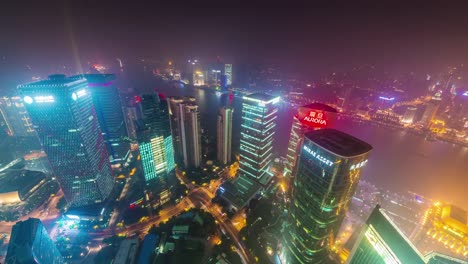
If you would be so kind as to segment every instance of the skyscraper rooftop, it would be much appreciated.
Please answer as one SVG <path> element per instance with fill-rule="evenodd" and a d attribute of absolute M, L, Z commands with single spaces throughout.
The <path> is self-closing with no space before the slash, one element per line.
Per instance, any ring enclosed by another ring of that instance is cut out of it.
<path fill-rule="evenodd" d="M 305 134 L 306 137 L 321 147 L 339 156 L 346 157 L 351 157 L 362 154 L 368 152 L 373 149 L 371 145 L 361 140 L 343 132 L 333 129 L 322 129 L 320 130 L 316 130 Z"/>
<path fill-rule="evenodd" d="M 252 100 L 262 102 L 266 104 L 266 103 L 270 103 L 277 99 L 277 97 L 279 101 L 279 96 L 273 96 L 268 94 L 262 93 L 254 93 L 243 97 L 243 99 L 250 100 Z"/>

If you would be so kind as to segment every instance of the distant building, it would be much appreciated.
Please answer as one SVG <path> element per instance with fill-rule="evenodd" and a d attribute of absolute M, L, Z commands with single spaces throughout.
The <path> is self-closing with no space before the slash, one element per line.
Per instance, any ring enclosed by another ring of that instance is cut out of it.
<path fill-rule="evenodd" d="M 426 248 L 429 243 L 434 243 L 447 248 L 449 253 L 453 255 L 468 256 L 468 212 L 461 208 L 453 205 L 436 202 L 426 211 L 418 230 L 415 232 L 413 240 L 416 246 Z"/>
<path fill-rule="evenodd" d="M 200 166 L 202 157 L 201 148 L 201 137 L 200 116 L 198 106 L 195 102 L 195 98 L 191 97 L 169 97 L 169 111 L 171 123 L 171 129 L 174 141 L 175 161 L 183 164 L 185 168 L 195 168 Z"/>
<path fill-rule="evenodd" d="M 123 264 L 136 263 L 137 259 L 137 255 L 139 244 L 139 240 L 137 239 L 126 239 L 121 242 L 120 246 L 113 263 L 116 264 Z"/>
<path fill-rule="evenodd" d="M 233 81 L 232 70 L 232 64 L 225 64 L 224 70 L 224 74 L 226 77 L 226 85 L 230 86 L 230 84 L 231 86 Z"/>
<path fill-rule="evenodd" d="M 412 124 L 415 120 L 416 115 L 417 111 L 417 107 L 412 106 L 408 106 L 405 112 L 401 121 L 402 123 L 407 124 Z"/>
<path fill-rule="evenodd" d="M 114 181 L 106 148 L 97 116 L 86 79 L 68 78 L 63 75 L 51 75 L 49 79 L 18 86 L 35 129 L 48 158 L 54 173 L 64 193 L 66 200 L 73 206 L 82 206 L 102 202 L 107 199 L 113 189 Z"/>
<path fill-rule="evenodd" d="M 22 137 L 35 137 L 36 135 L 29 117 L 21 97 L 16 96 L 14 97 L 0 97 L 0 126 L 3 127 L 7 134 L 11 136 Z"/>
<path fill-rule="evenodd" d="M 275 97 L 267 94 L 259 93 L 255 93 L 243 97 L 241 130 L 240 149 L 240 161 L 239 174 L 249 177 L 265 185 L 270 181 L 272 177 L 269 171 L 272 160 L 273 150 L 273 145 L 277 119 L 278 108 L 277 104 L 281 97 Z"/>
<path fill-rule="evenodd" d="M 92 96 L 93 102 L 109 156 L 111 163 L 123 163 L 127 160 L 130 153 L 130 148 L 129 143 L 124 141 L 127 136 L 126 124 L 119 92 L 116 83 L 116 78 L 114 74 L 86 74 L 72 77 L 73 78 L 80 79 L 84 77 L 88 82 L 88 88 Z"/>
<path fill-rule="evenodd" d="M 383 211 L 378 205 L 372 212 L 360 234 L 357 242 L 352 250 L 346 263 L 351 264 L 371 263 L 374 264 L 400 263 L 425 264 L 424 258 L 413 245 L 388 217 L 384 210 Z"/>
<path fill-rule="evenodd" d="M 221 164 L 227 164 L 231 162 L 232 150 L 231 152 L 232 138 L 232 127 L 233 113 L 233 109 L 228 107 L 222 107 L 219 111 L 217 125 L 217 159 L 223 163 Z"/>
<path fill-rule="evenodd" d="M 428 127 L 431 123 L 435 117 L 440 105 L 441 101 L 439 97 L 433 97 L 426 105 L 426 107 L 423 113 L 422 117 L 420 121 L 424 126 Z"/>
<path fill-rule="evenodd" d="M 367 162 L 368 155 L 372 148 L 369 144 L 347 134 L 333 129 L 320 129 L 305 134 L 299 158 L 297 170 L 292 186 L 292 195 L 289 210 L 288 226 L 285 230 L 285 238 L 281 258 L 287 263 L 328 263 L 329 247 L 335 243 L 335 239 L 348 208 L 361 175 L 361 171 Z"/>
<path fill-rule="evenodd" d="M 201 71 L 195 71 L 193 74 L 193 85 L 196 86 L 201 86 L 205 85 L 205 74 Z"/>
<path fill-rule="evenodd" d="M 18 222 L 13 226 L 11 236 L 5 261 L 8 264 L 60 264 L 65 262 L 59 251 L 52 240 L 49 236 L 40 219 L 30 218 L 27 220 Z"/>

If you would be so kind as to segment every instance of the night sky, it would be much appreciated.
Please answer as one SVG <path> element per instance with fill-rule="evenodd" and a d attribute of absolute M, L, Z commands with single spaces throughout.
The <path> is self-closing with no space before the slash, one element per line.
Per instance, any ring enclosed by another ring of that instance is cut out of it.
<path fill-rule="evenodd" d="M 465 6 L 452 3 L 431 4 L 431 0 L 412 4 L 396 1 L 383 5 L 376 0 L 369 4 L 335 3 L 310 6 L 293 4 L 293 9 L 270 3 L 250 2 L 241 5 L 231 1 L 219 1 L 215 3 L 194 2 L 189 4 L 151 1 L 128 1 L 31 1 L 27 2 L 13 1 L 3 2 L 0 11 L 0 56 L 12 63 L 33 66 L 56 64 L 72 64 L 77 57 L 81 61 L 91 60 L 96 61 L 111 58 L 149 56 L 177 59 L 184 59 L 196 57 L 208 59 L 218 56 L 235 63 L 274 63 L 288 66 L 292 70 L 307 73 L 323 73 L 333 70 L 345 70 L 363 63 L 376 64 L 389 71 L 405 72 L 439 70 L 446 66 L 462 63 L 468 59 L 468 10 Z M 230 7 L 219 6 L 230 2 Z"/>

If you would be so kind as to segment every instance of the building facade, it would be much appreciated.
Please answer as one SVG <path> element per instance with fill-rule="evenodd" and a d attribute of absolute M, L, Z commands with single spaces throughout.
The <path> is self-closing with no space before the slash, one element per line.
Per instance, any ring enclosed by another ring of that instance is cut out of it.
<path fill-rule="evenodd" d="M 157 180 L 162 184 L 166 184 L 168 175 L 174 171 L 175 167 L 173 143 L 170 129 L 169 112 L 166 99 L 161 95 L 155 94 L 147 94 L 141 96 L 142 128 L 138 135 L 139 147 L 143 168 L 145 179 L 147 183 Z"/>
<path fill-rule="evenodd" d="M 225 64 L 224 70 L 224 74 L 226 77 L 226 85 L 228 85 L 228 86 L 232 85 L 233 78 L 232 73 L 232 64 Z"/>
<path fill-rule="evenodd" d="M 124 141 L 127 136 L 126 124 L 120 96 L 116 83 L 116 78 L 114 74 L 86 74 L 72 77 L 78 79 L 84 77 L 88 82 L 88 88 L 92 96 L 93 102 L 109 156 L 111 163 L 124 163 L 127 159 L 130 153 L 130 148 L 129 143 Z"/>
<path fill-rule="evenodd" d="M 336 118 L 337 110 L 327 105 L 319 103 L 315 103 L 299 107 L 298 112 L 293 118 L 293 122 L 290 134 L 287 153 L 287 163 L 285 167 L 284 175 L 289 177 L 295 174 L 295 171 L 297 167 L 297 162 L 305 132 L 306 133 L 318 129 L 326 127 L 331 128 Z"/>
<path fill-rule="evenodd" d="M 328 263 L 330 245 L 334 244 L 336 236 L 349 205 L 360 177 L 362 168 L 367 162 L 367 158 L 372 148 L 369 144 L 342 132 L 332 129 L 320 129 L 305 134 L 299 158 L 297 170 L 292 188 L 291 203 L 289 209 L 288 225 L 285 229 L 283 247 L 281 255 L 283 262 L 292 264 L 301 263 Z"/>
<path fill-rule="evenodd" d="M 268 182 L 271 178 L 269 171 L 272 160 L 273 150 L 273 144 L 276 126 L 278 109 L 277 104 L 281 98 L 261 93 L 256 93 L 243 97 L 240 148 L 240 159 L 239 174 L 246 176 L 263 183 Z"/>
<path fill-rule="evenodd" d="M 232 154 L 231 147 L 232 149 L 232 127 L 233 109 L 229 107 L 222 107 L 219 111 L 218 117 L 217 130 L 217 159 L 223 164 L 227 164 L 231 162 Z"/>
<path fill-rule="evenodd" d="M 113 188 L 114 181 L 107 152 L 94 106 L 91 94 L 88 90 L 88 84 L 86 79 L 67 78 L 63 75 L 52 75 L 46 80 L 18 86 L 37 134 L 51 165 L 53 171 L 64 193 L 66 200 L 73 206 L 82 206 L 102 202 L 107 199 Z"/>
<path fill-rule="evenodd" d="M 393 264 L 404 263 L 425 264 L 426 262 L 423 257 L 413 245 L 396 226 L 387 215 L 384 210 L 377 205 L 366 222 L 356 242 L 346 263 L 351 264 L 371 263 L 374 264 Z"/>
<path fill-rule="evenodd" d="M 11 236 L 5 261 L 5 263 L 10 264 L 60 264 L 65 262 L 59 251 L 45 229 L 41 221 L 35 218 L 30 218 L 27 220 L 18 222 L 13 226 Z"/>
<path fill-rule="evenodd" d="M 36 136 L 35 132 L 21 97 L 17 96 L 13 97 L 0 97 L 0 124 L 9 136 L 24 137 L 32 137 Z"/>
<path fill-rule="evenodd" d="M 175 159 L 178 164 L 182 164 L 186 168 L 195 168 L 200 166 L 202 158 L 201 141 L 201 135 L 200 116 L 198 106 L 195 101 L 195 98 L 191 97 L 169 97 L 169 109 L 171 129 L 173 137 L 174 145 Z"/>

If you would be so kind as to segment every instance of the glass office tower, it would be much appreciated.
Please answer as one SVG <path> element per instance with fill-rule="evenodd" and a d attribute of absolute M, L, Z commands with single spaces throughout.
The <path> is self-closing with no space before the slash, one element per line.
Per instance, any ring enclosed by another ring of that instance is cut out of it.
<path fill-rule="evenodd" d="M 285 229 L 283 251 L 281 257 L 285 263 L 318 263 L 328 263 L 329 246 L 334 244 L 335 238 L 345 215 L 361 175 L 361 170 L 367 162 L 367 158 L 372 148 L 369 144 L 342 132 L 332 129 L 320 129 L 305 134 L 299 158 L 297 170 L 292 188 L 292 196 L 289 211 L 288 225 Z"/>
<path fill-rule="evenodd" d="M 116 78 L 114 74 L 86 74 L 72 77 L 70 78 L 85 78 L 88 82 L 88 87 L 92 96 L 93 102 L 109 156 L 111 163 L 124 163 L 127 159 L 130 153 L 130 147 L 129 143 L 124 141 L 127 136 L 125 118 L 119 93 L 116 83 Z"/>
<path fill-rule="evenodd" d="M 86 79 L 67 78 L 63 75 L 51 75 L 49 79 L 19 86 L 26 108 L 48 158 L 54 173 L 64 193 L 66 200 L 73 206 L 82 206 L 102 202 L 108 197 L 112 190 L 114 182 L 107 152 L 96 113 Z"/>
<path fill-rule="evenodd" d="M 223 164 L 227 164 L 231 162 L 232 150 L 231 152 L 232 140 L 232 130 L 233 112 L 233 108 L 227 107 L 222 107 L 219 111 L 218 117 L 217 128 L 217 159 Z"/>
<path fill-rule="evenodd" d="M 423 257 L 414 246 L 396 226 L 387 215 L 384 210 L 383 211 L 378 204 L 374 210 L 373 210 L 361 232 L 357 241 L 346 263 L 351 264 L 363 264 L 367 263 L 378 264 L 397 264 L 401 263 L 422 264 L 426 263 Z"/>
<path fill-rule="evenodd" d="M 201 148 L 201 137 L 200 116 L 198 106 L 195 101 L 195 98 L 191 97 L 169 97 L 169 111 L 171 123 L 171 129 L 174 140 L 175 159 L 178 164 L 182 164 L 186 168 L 195 168 L 200 166 L 202 157 Z"/>
<path fill-rule="evenodd" d="M 276 104 L 280 101 L 280 97 L 275 97 L 267 94 L 259 93 L 254 93 L 243 97 L 241 130 L 240 149 L 240 161 L 239 174 L 242 176 L 247 176 L 264 184 L 268 182 L 271 178 L 269 171 L 272 160 L 273 150 L 273 146 L 278 108 Z"/>
<path fill-rule="evenodd" d="M 59 251 L 45 229 L 41 221 L 35 218 L 30 218 L 27 220 L 18 222 L 13 226 L 10 240 L 8 247 L 5 263 L 11 264 L 9 263 L 51 264 L 60 264 L 65 262 Z"/>
<path fill-rule="evenodd" d="M 167 102 L 164 97 L 157 94 L 146 94 L 141 96 L 141 104 L 143 120 L 143 129 L 138 134 L 140 152 L 146 183 L 157 179 L 164 183 L 167 181 L 168 174 L 172 172 L 175 168 L 173 144 L 172 139 Z"/>

